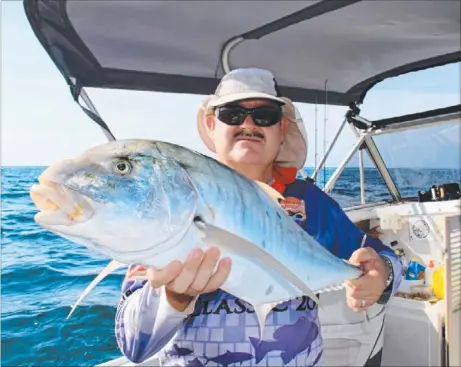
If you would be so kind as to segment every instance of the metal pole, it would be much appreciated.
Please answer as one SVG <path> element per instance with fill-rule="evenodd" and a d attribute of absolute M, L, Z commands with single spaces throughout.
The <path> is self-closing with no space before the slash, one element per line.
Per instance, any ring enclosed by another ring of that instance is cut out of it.
<path fill-rule="evenodd" d="M 374 141 L 370 135 L 372 133 L 368 133 L 365 135 L 361 135 L 354 126 L 350 124 L 352 130 L 355 135 L 359 138 L 364 136 L 364 143 L 366 144 L 367 152 L 370 158 L 374 163 L 383 178 L 390 193 L 394 201 L 399 202 L 401 201 L 401 197 L 399 192 L 384 162 Z"/>
<path fill-rule="evenodd" d="M 312 179 L 316 180 L 315 179 L 320 169 L 326 160 L 332 149 L 337 139 L 341 133 L 347 121 L 346 117 L 341 124 L 330 145 L 327 151 L 320 162 L 317 168 L 314 172 L 312 176 Z"/>
<path fill-rule="evenodd" d="M 358 153 L 359 157 L 359 161 L 360 181 L 360 187 L 361 199 L 361 203 L 362 205 L 366 203 L 365 198 L 365 179 L 364 175 L 363 158 L 363 151 L 359 149 Z"/>
<path fill-rule="evenodd" d="M 367 135 L 364 135 L 359 138 L 357 142 L 343 160 L 339 166 L 333 174 L 325 186 L 324 191 L 325 192 L 327 193 L 333 186 L 336 181 L 343 171 L 345 167 L 356 151 L 360 148 L 363 143 L 366 136 Z"/>

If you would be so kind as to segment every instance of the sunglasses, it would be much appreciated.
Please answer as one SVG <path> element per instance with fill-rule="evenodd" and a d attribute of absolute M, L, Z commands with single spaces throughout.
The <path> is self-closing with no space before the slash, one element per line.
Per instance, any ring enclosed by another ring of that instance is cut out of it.
<path fill-rule="evenodd" d="M 280 122 L 282 117 L 282 112 L 281 108 L 270 106 L 262 106 L 250 109 L 247 109 L 241 106 L 236 106 L 229 105 L 216 108 L 215 115 L 220 121 L 228 125 L 236 126 L 242 124 L 248 115 L 251 115 L 255 125 L 262 127 L 267 127 L 272 126 Z"/>

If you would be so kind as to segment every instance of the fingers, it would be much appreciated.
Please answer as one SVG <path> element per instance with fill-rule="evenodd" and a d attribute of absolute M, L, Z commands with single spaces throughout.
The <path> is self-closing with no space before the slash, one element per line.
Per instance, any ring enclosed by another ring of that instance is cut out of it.
<path fill-rule="evenodd" d="M 168 265 L 164 268 L 159 270 L 152 268 L 147 268 L 147 275 L 149 283 L 153 288 L 158 288 L 170 282 L 177 277 L 180 273 L 182 269 L 183 265 L 178 261 L 173 261 Z"/>
<path fill-rule="evenodd" d="M 365 310 L 372 305 L 377 302 L 384 289 L 375 271 L 371 271 L 370 273 L 358 279 L 345 281 L 346 289 L 346 298 L 348 306 L 355 311 Z"/>
<path fill-rule="evenodd" d="M 369 275 L 363 277 L 356 280 L 351 281 L 349 280 L 345 282 L 346 286 L 346 291 L 348 296 L 358 299 L 367 298 L 373 298 L 382 293 L 381 285 L 375 279 L 371 279 Z"/>
<path fill-rule="evenodd" d="M 172 281 L 167 283 L 167 288 L 172 291 L 179 294 L 185 293 L 194 280 L 195 278 L 204 256 L 204 252 L 200 249 L 194 249 L 189 255 L 184 263 L 183 267 L 179 275 L 175 277 Z"/>
<path fill-rule="evenodd" d="M 367 309 L 377 301 L 374 300 L 367 299 L 365 298 L 359 299 L 347 298 L 347 303 L 349 308 L 356 312 L 368 310 Z"/>
<path fill-rule="evenodd" d="M 174 261 L 164 268 L 160 270 L 149 268 L 147 272 L 150 285 L 155 288 L 165 285 L 167 290 L 175 294 L 185 294 L 194 297 L 198 294 L 212 292 L 221 286 L 227 278 L 231 269 L 231 261 L 228 257 L 219 261 L 220 256 L 220 252 L 218 248 L 211 248 L 204 252 L 200 249 L 194 249 L 189 255 L 183 265 L 180 261 Z M 219 260 L 218 266 L 216 266 Z"/>
<path fill-rule="evenodd" d="M 189 286 L 186 292 L 191 295 L 195 296 L 203 292 L 209 281 L 215 267 L 219 259 L 220 255 L 219 249 L 215 248 L 209 248 L 205 253 L 202 260 L 198 270 L 192 282 Z"/>
<path fill-rule="evenodd" d="M 212 275 L 203 291 L 200 293 L 207 293 L 215 290 L 221 287 L 227 278 L 230 272 L 231 268 L 231 260 L 228 258 L 223 258 L 220 262 L 218 266 L 217 271 Z"/>

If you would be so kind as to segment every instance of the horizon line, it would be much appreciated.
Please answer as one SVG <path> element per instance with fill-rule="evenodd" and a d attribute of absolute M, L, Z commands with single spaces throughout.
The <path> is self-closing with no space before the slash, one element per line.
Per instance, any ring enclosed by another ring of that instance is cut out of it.
<path fill-rule="evenodd" d="M 461 167 L 403 167 L 405 166 L 399 167 L 391 167 L 387 166 L 388 169 L 429 169 L 433 170 L 440 169 L 461 170 Z M 3 168 L 45 168 L 51 165 L 0 165 L 0 169 Z M 327 169 L 338 169 L 339 165 L 335 166 L 325 166 L 320 170 Z M 305 166 L 301 169 L 315 170 L 317 168 L 314 166 Z M 377 168 L 373 166 L 364 166 L 364 169 L 373 169 L 377 170 Z M 359 169 L 359 165 L 355 166 L 347 166 L 343 169 L 354 168 Z"/>

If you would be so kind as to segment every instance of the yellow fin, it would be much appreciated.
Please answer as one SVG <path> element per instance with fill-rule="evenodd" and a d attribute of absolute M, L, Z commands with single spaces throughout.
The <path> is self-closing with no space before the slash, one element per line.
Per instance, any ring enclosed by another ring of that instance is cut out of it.
<path fill-rule="evenodd" d="M 273 200 L 278 203 L 279 203 L 280 200 L 284 200 L 284 197 L 276 190 L 267 184 L 257 180 L 253 181 Z"/>

